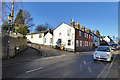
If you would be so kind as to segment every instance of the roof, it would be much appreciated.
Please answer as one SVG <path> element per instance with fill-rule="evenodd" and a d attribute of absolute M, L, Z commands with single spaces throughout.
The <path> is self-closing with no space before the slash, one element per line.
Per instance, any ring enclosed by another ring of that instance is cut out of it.
<path fill-rule="evenodd" d="M 96 37 L 100 38 L 100 37 L 90 31 L 88 30 L 90 29 L 86 29 L 89 31 L 83 31 L 79 29 L 77 29 L 73 27 L 74 29 L 84 32 L 88 34 L 92 34 L 91 33 L 95 35 Z M 67 24 L 63 22 L 64 23 L 62 23 L 57 27 L 56 27 L 53 31 L 59 27 L 60 25 L 65 24 L 71 27 L 73 26 Z M 83 28 L 86 28 L 84 26 L 83 24 Z M 90 33 L 87 33 L 88 32 Z"/>
<path fill-rule="evenodd" d="M 53 30 L 53 31 L 59 27 L 60 25 L 65 24 L 71 27 L 73 26 L 71 26 L 69 25 L 63 22 L 64 23 L 62 23 L 57 27 Z M 73 27 L 73 28 L 74 28 L 75 27 Z"/>
<path fill-rule="evenodd" d="M 41 31 L 33 33 L 28 33 L 27 35 L 35 34 L 44 33 L 48 32 L 46 29 L 45 31 Z"/>

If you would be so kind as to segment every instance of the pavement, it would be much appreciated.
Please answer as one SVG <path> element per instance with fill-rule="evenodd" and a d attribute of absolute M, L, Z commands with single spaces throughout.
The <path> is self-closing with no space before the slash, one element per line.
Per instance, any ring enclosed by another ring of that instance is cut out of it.
<path fill-rule="evenodd" d="M 28 78 L 26 79 L 35 78 L 63 78 L 61 79 L 68 78 L 92 78 L 97 79 L 101 78 L 104 79 L 109 78 L 113 78 L 117 79 L 119 78 L 119 74 L 118 69 L 119 71 L 118 65 L 119 67 L 118 61 L 119 63 L 120 57 L 115 55 L 119 53 L 119 52 L 114 51 L 114 59 L 113 61 L 108 63 L 109 62 L 101 61 L 94 61 L 93 58 L 92 53 L 93 55 L 93 51 L 88 52 L 84 52 L 80 53 L 79 52 L 75 53 L 66 51 L 58 50 L 48 47 L 44 46 L 40 49 L 43 51 L 47 53 L 47 57 L 43 56 L 42 56 L 40 52 L 34 49 L 29 47 L 24 51 L 15 56 L 15 57 L 8 60 L 3 60 L 2 74 L 3 78 Z M 59 55 L 60 54 L 62 55 Z"/>

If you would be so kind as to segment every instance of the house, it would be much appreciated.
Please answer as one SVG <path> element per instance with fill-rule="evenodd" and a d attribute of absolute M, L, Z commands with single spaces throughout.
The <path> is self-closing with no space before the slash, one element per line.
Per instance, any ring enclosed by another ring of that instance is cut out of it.
<path fill-rule="evenodd" d="M 114 43 L 114 42 L 111 38 L 110 36 L 104 36 L 102 39 L 108 43 L 110 45 Z"/>
<path fill-rule="evenodd" d="M 45 33 L 44 40 L 44 45 L 51 46 L 53 45 L 53 31 L 52 31 L 49 29 L 47 33 L 46 35 Z"/>
<path fill-rule="evenodd" d="M 51 32 L 50 31 L 50 30 L 47 31 L 46 29 L 45 31 L 41 31 L 37 33 L 31 33 L 27 35 L 26 36 L 28 41 L 32 42 L 33 43 L 47 45 L 51 45 L 52 43 L 52 37 L 53 37 Z"/>
<path fill-rule="evenodd" d="M 100 46 L 100 37 L 93 33 L 95 32 L 93 30 L 92 33 L 91 33 L 93 37 L 93 48 L 98 48 L 96 47 Z"/>
<path fill-rule="evenodd" d="M 65 23 L 60 24 L 53 32 L 53 36 L 54 34 L 53 39 L 53 46 L 56 46 L 57 44 L 57 42 L 59 42 L 63 45 L 66 50 L 73 51 L 81 51 L 92 50 L 93 46 L 93 33 L 92 35 L 91 32 L 87 32 L 85 31 L 85 27 L 83 26 L 80 27 L 82 28 L 79 28 L 80 26 L 78 22 L 76 22 L 76 25 L 74 21 L 75 20 L 71 20 L 70 25 L 69 25 Z M 101 42 L 98 42 L 98 46 L 100 43 Z M 97 36 L 95 35 L 94 35 L 95 38 Z M 97 38 L 99 38 L 98 36 Z"/>
<path fill-rule="evenodd" d="M 53 32 L 53 36 L 54 34 L 53 39 L 53 45 L 54 47 L 58 44 L 56 43 L 59 42 L 61 44 L 68 50 L 74 51 L 75 49 L 75 31 L 74 27 L 71 27 L 70 25 L 64 23 L 60 24 Z"/>

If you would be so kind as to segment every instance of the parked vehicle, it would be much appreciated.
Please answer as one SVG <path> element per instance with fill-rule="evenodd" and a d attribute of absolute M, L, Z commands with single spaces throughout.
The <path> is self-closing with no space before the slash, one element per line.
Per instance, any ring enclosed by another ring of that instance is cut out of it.
<path fill-rule="evenodd" d="M 113 50 L 117 50 L 119 48 L 117 44 L 111 44 L 111 49 Z"/>
<path fill-rule="evenodd" d="M 93 55 L 94 60 L 98 60 L 111 61 L 113 49 L 112 51 L 111 48 L 108 46 L 99 46 L 96 50 Z"/>

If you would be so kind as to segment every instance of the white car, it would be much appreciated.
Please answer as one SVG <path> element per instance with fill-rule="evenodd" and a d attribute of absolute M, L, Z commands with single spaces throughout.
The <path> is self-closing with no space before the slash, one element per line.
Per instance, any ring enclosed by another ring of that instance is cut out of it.
<path fill-rule="evenodd" d="M 99 46 L 96 50 L 94 54 L 93 55 L 94 60 L 98 60 L 111 61 L 113 49 L 112 51 L 111 48 L 108 46 Z"/>

